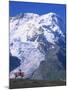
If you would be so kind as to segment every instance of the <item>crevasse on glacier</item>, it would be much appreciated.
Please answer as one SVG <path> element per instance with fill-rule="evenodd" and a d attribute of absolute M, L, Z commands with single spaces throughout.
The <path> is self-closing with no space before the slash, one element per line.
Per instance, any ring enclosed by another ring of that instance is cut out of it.
<path fill-rule="evenodd" d="M 41 61 L 47 60 L 46 59 L 46 53 L 49 48 L 54 48 L 55 45 L 58 41 L 60 37 L 64 38 L 64 35 L 61 29 L 59 24 L 59 20 L 58 17 L 60 17 L 56 14 L 51 12 L 51 13 L 46 14 L 42 15 L 40 15 L 32 13 L 25 13 L 24 15 L 22 14 L 18 15 L 20 16 L 11 17 L 10 20 L 10 52 L 12 56 L 15 56 L 19 58 L 20 60 L 20 66 L 19 66 L 15 69 L 10 72 L 10 78 L 14 78 L 14 73 L 18 71 L 20 67 L 20 69 L 24 72 L 24 78 L 29 78 L 32 74 L 39 66 Z"/>

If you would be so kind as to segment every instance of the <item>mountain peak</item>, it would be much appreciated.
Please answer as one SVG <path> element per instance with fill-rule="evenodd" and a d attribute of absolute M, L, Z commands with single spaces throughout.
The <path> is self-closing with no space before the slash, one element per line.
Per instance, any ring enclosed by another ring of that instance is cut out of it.
<path fill-rule="evenodd" d="M 21 60 L 21 64 L 20 66 L 25 73 L 30 75 L 33 71 L 39 67 L 40 63 L 40 62 L 45 60 L 45 57 L 47 50 L 51 49 L 50 48 L 54 49 L 54 47 L 59 41 L 59 40 L 61 41 L 62 36 L 64 39 L 64 35 L 61 28 L 59 23 L 58 16 L 56 13 L 51 12 L 43 15 L 40 15 L 32 13 L 26 13 L 15 16 L 17 17 L 12 17 L 10 20 L 10 54 L 11 52 L 12 56 L 16 56 L 17 57 Z M 17 69 L 13 71 L 14 73 Z M 26 77 L 28 77 L 27 75 Z"/>

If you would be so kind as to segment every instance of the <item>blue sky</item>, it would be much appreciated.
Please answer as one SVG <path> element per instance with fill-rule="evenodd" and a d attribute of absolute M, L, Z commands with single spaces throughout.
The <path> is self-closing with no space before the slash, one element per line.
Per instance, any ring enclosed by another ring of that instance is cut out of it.
<path fill-rule="evenodd" d="M 12 16 L 10 17 L 15 16 L 21 13 L 28 13 L 28 12 L 32 13 L 36 13 L 41 15 L 49 12 L 53 12 L 58 14 L 64 21 L 65 23 L 66 15 L 66 5 L 62 4 L 52 4 L 42 3 L 38 3 L 26 2 L 12 1 L 10 1 L 9 4 L 9 16 Z"/>

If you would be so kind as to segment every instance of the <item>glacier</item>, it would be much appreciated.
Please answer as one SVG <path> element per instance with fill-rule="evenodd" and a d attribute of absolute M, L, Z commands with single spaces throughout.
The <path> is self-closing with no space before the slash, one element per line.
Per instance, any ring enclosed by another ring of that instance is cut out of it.
<path fill-rule="evenodd" d="M 56 44 L 57 44 L 60 38 L 61 36 L 61 38 L 65 38 L 65 36 L 60 27 L 59 22 L 59 18 L 58 20 L 59 16 L 55 13 L 51 12 L 43 15 L 39 15 L 34 13 L 28 13 L 20 14 L 14 17 L 10 17 L 10 46 L 9 44 L 10 48 L 10 52 L 12 56 L 15 56 L 20 59 L 20 66 L 19 66 L 15 69 L 10 72 L 10 78 L 15 78 L 14 73 L 19 71 L 17 70 L 21 69 L 23 73 L 24 71 L 24 77 L 22 78 L 30 78 L 32 74 L 39 66 L 42 61 L 46 61 L 47 50 L 52 49 L 50 48 L 54 49 Z"/>

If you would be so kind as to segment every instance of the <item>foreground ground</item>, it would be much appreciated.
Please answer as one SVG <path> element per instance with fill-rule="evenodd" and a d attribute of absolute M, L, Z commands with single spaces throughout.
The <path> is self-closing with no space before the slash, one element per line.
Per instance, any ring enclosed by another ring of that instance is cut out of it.
<path fill-rule="evenodd" d="M 66 85 L 66 81 L 62 81 L 58 80 L 54 81 L 49 81 L 35 80 L 30 80 L 16 79 L 10 79 L 10 88 L 9 86 L 10 89 L 17 88 L 23 88 L 36 87 L 43 87 L 47 86 L 45 87 L 50 86 L 62 86 Z"/>

